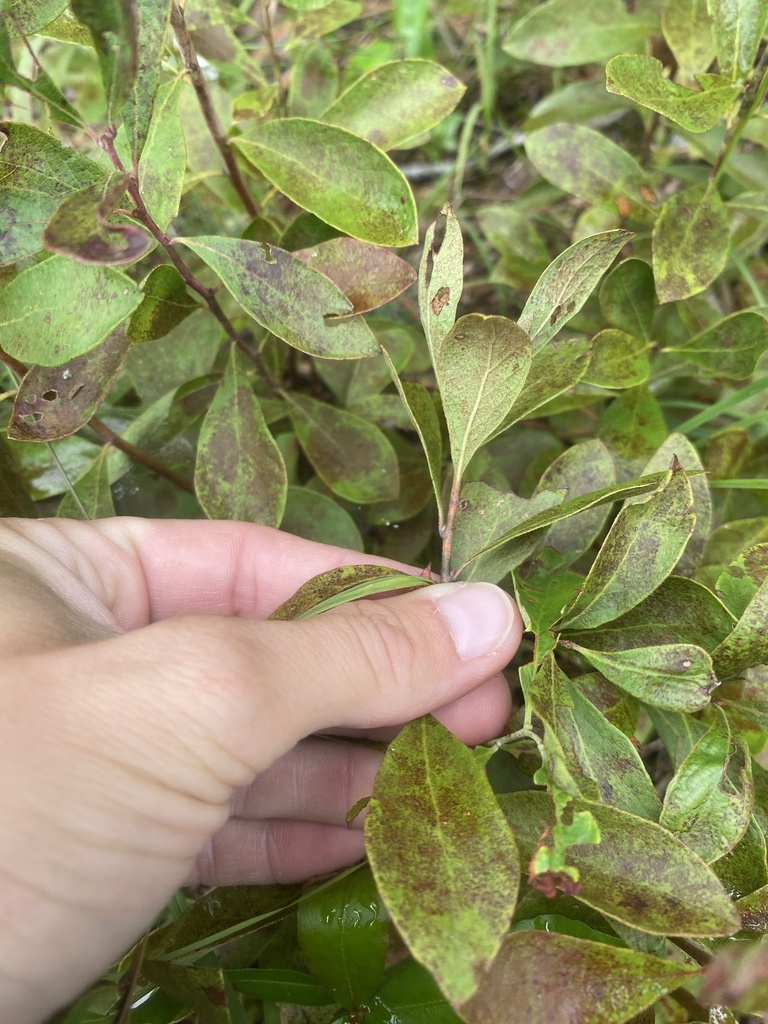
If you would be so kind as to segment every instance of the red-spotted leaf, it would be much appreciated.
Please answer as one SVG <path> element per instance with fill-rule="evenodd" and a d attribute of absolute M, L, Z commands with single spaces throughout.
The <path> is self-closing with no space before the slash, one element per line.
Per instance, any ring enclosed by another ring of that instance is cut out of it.
<path fill-rule="evenodd" d="M 376 147 L 346 129 L 305 118 L 283 118 L 264 123 L 235 141 L 237 148 L 274 185 L 294 202 L 334 227 L 354 237 L 380 245 L 401 246 L 415 244 L 419 238 L 414 197 L 408 183 L 392 161 Z"/>
<path fill-rule="evenodd" d="M 233 346 L 224 377 L 204 419 L 198 445 L 195 472 L 195 492 L 208 518 L 242 520 L 278 527 L 285 506 L 287 486 L 286 470 L 279 449 L 267 427 L 258 401 L 240 364 L 238 355 Z"/>
<path fill-rule="evenodd" d="M 214 271 L 241 306 L 261 325 L 295 348 L 313 355 L 344 359 L 378 354 L 379 347 L 371 330 L 362 318 L 349 317 L 353 306 L 337 286 L 324 275 L 316 272 L 291 253 L 268 244 L 218 236 L 176 239 L 191 249 Z"/>
<path fill-rule="evenodd" d="M 414 957 L 428 969 L 450 1002 L 460 1005 L 476 991 L 485 972 L 497 953 L 515 905 L 520 872 L 514 841 L 485 775 L 468 749 L 430 715 L 407 725 L 391 743 L 375 783 L 365 827 L 367 851 L 376 882 L 397 927 Z"/>
<path fill-rule="evenodd" d="M 417 275 L 411 266 L 398 256 L 381 247 L 349 237 L 340 237 L 320 243 L 313 247 L 294 252 L 294 256 L 313 269 L 331 279 L 351 303 L 352 308 L 347 315 L 360 314 L 377 308 L 394 298 L 415 282 Z"/>
<path fill-rule="evenodd" d="M 461 1007 L 462 1018 L 470 1024 L 517 1024 L 522 1021 L 562 1024 L 579 1021 L 591 1024 L 623 1024 L 670 991 L 683 985 L 702 970 L 698 966 L 662 959 L 628 949 L 547 931 L 526 931 L 506 936 L 498 957 L 477 995 Z"/>
<path fill-rule="evenodd" d="M 665 202 L 653 226 L 653 267 L 657 295 L 661 303 L 685 299 L 704 291 L 721 272 L 727 260 L 729 248 L 729 228 L 727 212 L 715 186 L 709 182 L 691 186 L 676 193 Z"/>

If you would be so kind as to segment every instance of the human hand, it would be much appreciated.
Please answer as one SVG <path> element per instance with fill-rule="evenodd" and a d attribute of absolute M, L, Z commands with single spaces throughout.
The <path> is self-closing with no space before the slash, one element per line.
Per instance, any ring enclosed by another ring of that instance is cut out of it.
<path fill-rule="evenodd" d="M 371 791 L 381 754 L 366 747 L 311 737 L 316 731 L 337 731 L 384 739 L 400 724 L 430 710 L 468 744 L 500 733 L 510 710 L 508 688 L 498 673 L 514 652 L 522 635 L 520 618 L 503 592 L 483 584 L 423 588 L 405 595 L 347 605 L 301 623 L 260 621 L 311 576 L 344 563 L 382 560 L 312 543 L 262 527 L 239 523 L 150 521 L 119 518 L 97 522 L 0 520 L 0 640 L 3 652 L 0 731 L 0 886 L 5 924 L 0 936 L 0 1003 L 3 1019 L 35 1022 L 73 996 L 136 938 L 184 881 L 226 884 L 296 880 L 343 866 L 363 855 L 362 832 L 345 824 L 347 809 Z"/>

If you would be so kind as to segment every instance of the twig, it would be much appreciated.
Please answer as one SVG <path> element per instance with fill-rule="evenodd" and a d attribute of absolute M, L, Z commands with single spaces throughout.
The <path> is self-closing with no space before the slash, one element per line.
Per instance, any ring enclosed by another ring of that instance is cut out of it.
<path fill-rule="evenodd" d="M 727 139 L 723 148 L 714 163 L 710 175 L 710 181 L 715 185 L 725 169 L 727 162 L 739 141 L 751 117 L 757 112 L 763 101 L 768 90 L 768 48 L 767 46 L 753 72 L 752 80 L 746 91 L 740 107 L 742 111 L 739 115 L 735 126 Z"/>
<path fill-rule="evenodd" d="M 452 543 L 456 516 L 459 506 L 461 479 L 459 475 L 455 473 L 452 485 L 446 519 L 440 530 L 440 534 L 442 538 L 442 560 L 440 581 L 444 583 L 452 581 L 454 577 L 451 566 L 452 548 Z"/>
<path fill-rule="evenodd" d="M 205 121 L 211 135 L 219 151 L 233 185 L 249 215 L 253 218 L 259 215 L 259 208 L 249 191 L 226 134 L 215 110 L 207 83 L 201 69 L 180 7 L 174 2 L 171 7 L 171 22 L 176 40 L 198 100 Z"/>
<path fill-rule="evenodd" d="M 262 0 L 263 30 L 270 54 L 273 70 L 274 79 L 278 89 L 278 103 L 281 113 L 285 114 L 285 102 L 284 91 L 282 87 L 282 80 L 280 59 L 275 46 L 269 7 L 270 0 Z"/>

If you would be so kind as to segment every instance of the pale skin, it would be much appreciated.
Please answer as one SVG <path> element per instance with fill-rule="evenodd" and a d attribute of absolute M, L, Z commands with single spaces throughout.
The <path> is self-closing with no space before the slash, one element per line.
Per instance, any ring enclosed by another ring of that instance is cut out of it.
<path fill-rule="evenodd" d="M 388 740 L 402 723 L 431 710 L 469 745 L 502 733 L 510 709 L 509 690 L 499 673 L 521 641 L 521 618 L 502 590 L 484 584 L 426 587 L 412 593 L 350 604 L 302 623 L 263 621 L 309 577 L 338 565 L 375 559 L 248 524 L 117 519 L 95 522 L 0 520 L 0 775 L 6 782 L 0 790 L 0 1016 L 17 1024 L 36 1024 L 80 992 L 142 934 L 178 886 L 194 881 L 211 885 L 295 881 L 339 868 L 364 856 L 362 821 L 347 827 L 345 814 L 358 799 L 370 794 L 381 755 L 376 749 L 313 736 L 330 732 Z"/>

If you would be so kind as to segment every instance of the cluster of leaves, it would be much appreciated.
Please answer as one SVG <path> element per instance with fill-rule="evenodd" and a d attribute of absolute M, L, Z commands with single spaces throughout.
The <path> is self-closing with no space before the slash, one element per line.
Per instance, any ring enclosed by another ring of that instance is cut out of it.
<path fill-rule="evenodd" d="M 512 681 L 523 700 L 506 736 L 471 753 L 429 716 L 406 727 L 388 749 L 365 818 L 369 862 L 307 891 L 285 886 L 220 889 L 194 902 L 182 893 L 129 959 L 59 1019 L 64 1024 L 273 1021 L 466 1024 L 715 1020 L 768 1009 L 763 939 L 768 919 L 768 772 L 761 754 L 768 734 L 767 270 L 760 258 L 768 239 L 766 0 L 547 0 L 543 3 L 397 2 L 383 15 L 354 0 L 287 0 L 282 4 L 152 0 L 6 0 L 0 19 L 0 70 L 9 106 L 0 153 L 0 394 L 9 415 L 0 443 L 0 514 L 93 517 L 124 513 L 246 519 L 364 552 L 441 566 L 441 578 L 499 582 L 517 596 L 528 631 Z M 404 583 L 400 574 L 366 567 L 314 580 L 275 615 L 292 619 Z M 430 216 L 418 269 L 389 250 L 418 243 L 418 209 Z M 417 195 L 410 181 L 439 179 Z M 418 283 L 418 310 L 404 293 Z"/>

